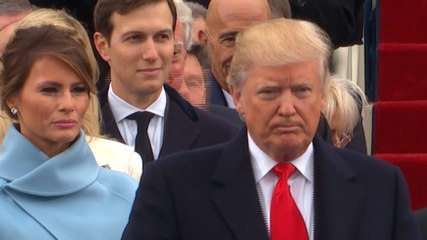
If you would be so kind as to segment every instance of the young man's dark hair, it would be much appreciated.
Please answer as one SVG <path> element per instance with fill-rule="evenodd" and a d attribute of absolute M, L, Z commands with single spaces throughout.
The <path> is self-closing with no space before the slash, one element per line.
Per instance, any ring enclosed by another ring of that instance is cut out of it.
<path fill-rule="evenodd" d="M 94 14 L 94 22 L 95 30 L 101 33 L 109 42 L 113 28 L 110 19 L 114 12 L 116 12 L 121 15 L 124 15 L 135 9 L 145 5 L 159 3 L 165 1 L 168 5 L 171 11 L 173 19 L 173 29 L 175 29 L 177 14 L 176 8 L 173 0 L 112 0 L 99 0 L 95 7 Z"/>

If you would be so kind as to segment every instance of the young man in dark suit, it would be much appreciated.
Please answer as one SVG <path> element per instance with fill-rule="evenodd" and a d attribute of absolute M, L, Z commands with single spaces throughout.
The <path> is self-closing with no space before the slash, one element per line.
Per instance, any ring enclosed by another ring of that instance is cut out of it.
<path fill-rule="evenodd" d="M 414 217 L 409 207 L 408 193 L 402 175 L 397 168 L 387 163 L 362 154 L 332 147 L 324 142 L 315 134 L 324 102 L 329 79 L 327 63 L 330 52 L 330 43 L 325 33 L 313 23 L 282 18 L 255 25 L 238 34 L 235 52 L 227 81 L 238 112 L 244 117 L 246 126 L 230 141 L 220 145 L 184 152 L 167 157 L 148 166 L 142 178 L 123 239 L 165 239 L 277 240 L 281 239 L 316 240 L 340 240 L 373 239 L 416 240 L 420 238 Z"/>
<path fill-rule="evenodd" d="M 101 56 L 110 65 L 111 84 L 99 94 L 102 116 L 102 133 L 107 134 L 132 146 L 138 146 L 136 150 L 143 155 L 144 164 L 148 161 L 180 151 L 224 142 L 234 135 L 236 126 L 225 120 L 195 108 L 181 97 L 174 89 L 164 84 L 168 77 L 172 62 L 174 47 L 174 38 L 173 33 L 176 22 L 176 9 L 172 0 L 99 0 L 95 8 L 94 15 L 95 30 L 94 41 L 96 48 Z M 142 130 L 134 114 L 138 112 L 148 112 L 152 117 L 146 130 Z M 143 150 L 151 147 L 152 157 L 145 157 L 145 152 L 141 153 L 141 139 L 139 135 L 143 132 L 148 134 L 150 144 L 142 146 Z"/>

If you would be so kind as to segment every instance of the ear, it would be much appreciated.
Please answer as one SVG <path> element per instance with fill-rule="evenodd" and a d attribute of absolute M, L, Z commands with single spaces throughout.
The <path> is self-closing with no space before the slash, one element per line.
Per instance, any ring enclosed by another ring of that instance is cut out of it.
<path fill-rule="evenodd" d="M 320 106 L 321 106 L 320 110 L 323 111 L 325 107 L 325 94 L 323 94 L 320 101 Z"/>
<path fill-rule="evenodd" d="M 93 38 L 94 36 L 94 44 L 99 54 L 102 58 L 104 61 L 108 62 L 110 61 L 109 46 L 107 39 L 100 33 L 99 32 L 95 32 Z"/>
<path fill-rule="evenodd" d="M 241 91 L 234 86 L 229 86 L 230 93 L 232 97 L 234 103 L 237 111 L 241 116 L 244 116 L 244 105 L 242 102 L 242 96 Z"/>
<path fill-rule="evenodd" d="M 9 109 L 10 110 L 15 107 L 17 106 L 17 97 L 14 93 L 13 95 L 9 96 L 6 100 L 5 102 Z"/>
<path fill-rule="evenodd" d="M 207 41 L 206 36 L 204 31 L 203 30 L 199 30 L 197 34 L 198 41 L 202 43 L 205 47 L 207 43 Z"/>
<path fill-rule="evenodd" d="M 212 50 L 210 45 L 211 45 L 212 40 L 209 40 L 208 32 L 206 31 L 202 31 L 201 34 L 202 32 L 203 37 L 200 38 L 198 35 L 198 37 L 203 45 L 206 49 L 209 56 L 210 58 L 212 55 Z M 200 32 L 198 33 L 199 35 L 200 33 Z"/>

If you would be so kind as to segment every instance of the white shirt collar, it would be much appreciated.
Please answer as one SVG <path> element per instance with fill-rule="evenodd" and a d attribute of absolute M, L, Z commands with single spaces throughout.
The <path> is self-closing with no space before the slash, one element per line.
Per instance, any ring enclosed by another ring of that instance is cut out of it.
<path fill-rule="evenodd" d="M 256 182 L 258 183 L 265 175 L 269 173 L 272 168 L 278 163 L 274 160 L 267 154 L 259 148 L 252 138 L 248 131 L 248 145 L 252 164 Z M 313 168 L 313 163 L 314 159 L 313 154 L 314 154 L 313 145 L 311 142 L 306 151 L 300 156 L 296 159 L 291 161 L 291 162 L 298 170 L 308 181 L 313 182 L 314 177 Z"/>
<path fill-rule="evenodd" d="M 235 109 L 236 108 L 232 97 L 228 92 L 223 89 L 222 90 L 223 94 L 227 103 L 228 107 L 231 108 Z"/>
<path fill-rule="evenodd" d="M 138 111 L 148 111 L 157 115 L 157 116 L 164 117 L 166 108 L 167 98 L 166 93 L 163 87 L 161 93 L 157 99 L 150 105 L 145 109 L 140 109 L 130 104 L 118 96 L 114 93 L 110 84 L 108 92 L 108 102 L 109 100 L 111 110 L 115 118 L 116 122 L 120 122 L 121 121 L 131 114 Z"/>

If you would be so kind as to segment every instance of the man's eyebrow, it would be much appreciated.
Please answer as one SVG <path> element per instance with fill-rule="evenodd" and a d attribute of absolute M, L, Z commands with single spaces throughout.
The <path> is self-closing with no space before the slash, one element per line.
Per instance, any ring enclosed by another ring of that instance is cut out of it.
<path fill-rule="evenodd" d="M 123 31 L 122 36 L 133 35 L 135 34 L 140 35 L 146 35 L 148 34 L 144 31 L 140 30 L 130 30 L 125 32 L 124 33 Z M 154 35 L 159 34 L 173 34 L 173 30 L 171 29 L 164 29 L 160 30 L 154 33 Z"/>

